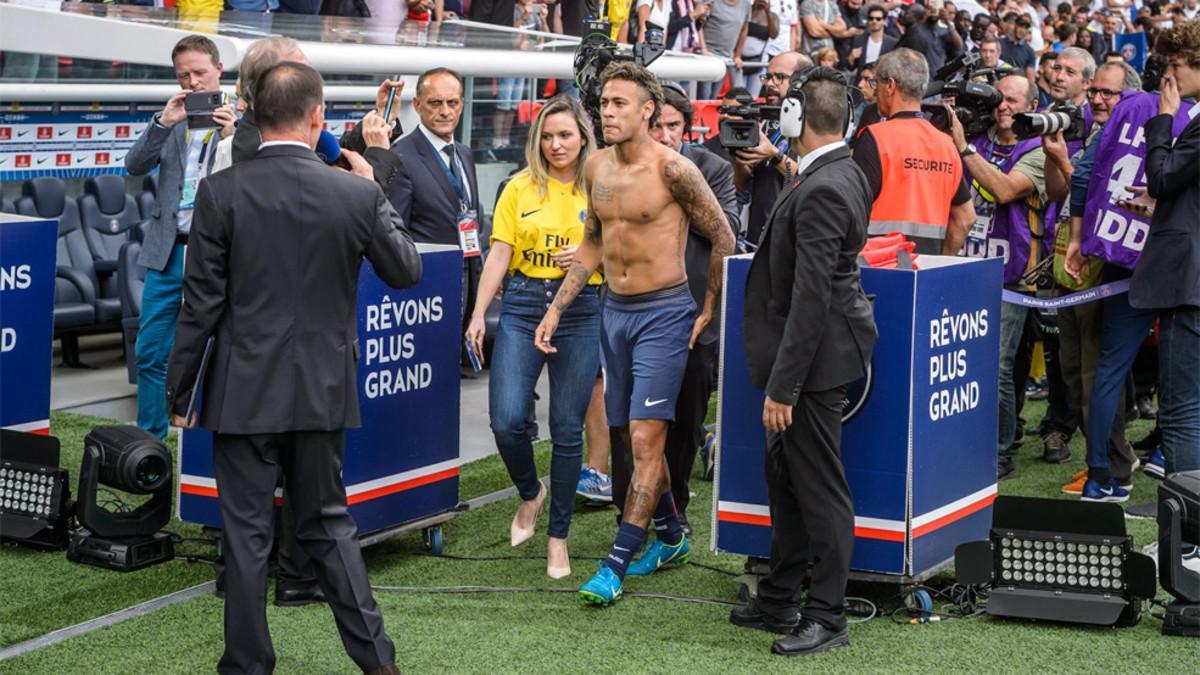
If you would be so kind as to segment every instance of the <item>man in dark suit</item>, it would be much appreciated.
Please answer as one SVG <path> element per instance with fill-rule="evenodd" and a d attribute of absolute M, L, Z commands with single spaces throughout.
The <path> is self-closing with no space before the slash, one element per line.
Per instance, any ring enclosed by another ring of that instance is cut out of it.
<path fill-rule="evenodd" d="M 669 427 L 664 448 L 673 497 L 684 534 L 691 536 L 692 529 L 685 512 L 690 501 L 689 482 L 698 448 L 702 444 L 709 399 L 716 383 L 716 370 L 720 331 L 719 317 L 714 317 L 689 352 L 679 395 L 676 401 L 674 424 Z M 664 100 L 656 126 L 649 131 L 656 142 L 676 150 L 694 163 L 717 199 L 728 223 L 730 236 L 735 236 L 739 229 L 738 207 L 730 162 L 701 146 L 686 143 L 683 139 L 690 134 L 694 113 L 693 105 L 679 85 L 663 81 Z M 684 254 L 687 282 L 699 313 L 708 285 L 708 269 L 712 246 L 707 238 L 689 228 Z M 626 436 L 615 429 L 610 434 L 613 468 L 613 499 L 619 510 L 623 508 L 632 470 L 632 449 L 625 440 Z"/>
<path fill-rule="evenodd" d="M 1156 50 L 1168 60 L 1159 98 L 1159 113 L 1144 125 L 1146 148 L 1145 171 L 1148 195 L 1156 201 L 1146 243 L 1132 277 L 1128 301 L 1133 308 L 1159 314 L 1159 419 L 1166 473 L 1200 469 L 1200 421 L 1195 404 L 1200 398 L 1200 188 L 1200 104 L 1191 106 L 1191 119 L 1177 138 L 1173 138 L 1173 122 L 1181 108 L 1181 99 L 1196 99 L 1200 94 L 1200 24 L 1194 21 L 1169 28 L 1156 40 Z"/>
<path fill-rule="evenodd" d="M 356 291 L 362 258 L 369 259 L 380 278 L 397 289 L 413 285 L 420 278 L 421 260 L 401 221 L 376 183 L 325 166 L 313 151 L 324 123 L 323 80 L 310 66 L 283 61 L 264 72 L 254 93 L 263 142 L 257 155 L 201 182 L 187 260 L 183 304 L 168 373 L 168 401 L 175 423 L 192 427 L 197 419 L 184 419 L 194 387 L 204 385 L 204 401 L 199 422 L 214 432 L 214 465 L 224 532 L 226 648 L 217 669 L 224 673 L 269 673 L 275 661 L 265 615 L 266 574 L 274 517 L 273 492 L 282 471 L 294 506 L 297 538 L 317 568 L 319 584 L 332 609 L 347 653 L 364 672 L 396 672 L 394 646 L 385 633 L 380 610 L 372 598 L 353 519 L 348 514 L 342 467 L 345 427 L 359 425 L 357 388 Z M 371 170 L 359 155 L 348 155 L 358 174 L 369 179 Z M 208 339 L 214 343 L 206 375 L 199 370 Z"/>
<path fill-rule="evenodd" d="M 418 79 L 413 104 L 420 120 L 418 127 L 395 143 L 392 150 L 403 162 L 387 193 L 388 198 L 406 224 L 415 242 L 456 245 L 462 247 L 464 255 L 463 313 L 464 331 L 471 315 L 481 269 L 479 228 L 482 213 L 474 163 L 468 148 L 454 141 L 454 133 L 460 120 L 464 104 L 462 77 L 449 68 L 435 68 L 421 74 Z"/>
<path fill-rule="evenodd" d="M 864 244 L 872 201 L 869 184 L 842 141 L 850 104 L 844 77 L 834 70 L 819 68 L 798 73 L 783 104 L 780 126 L 800 150 L 798 178 L 789 180 L 770 216 L 748 274 L 745 295 L 745 346 L 752 383 L 765 389 L 763 421 L 766 429 L 766 476 L 772 523 L 771 571 L 760 580 L 757 599 L 730 613 L 733 624 L 789 634 L 773 643 L 773 652 L 788 655 L 812 654 L 849 644 L 843 603 L 854 538 L 853 503 L 840 456 L 842 402 L 847 385 L 863 375 L 877 337 L 872 309 L 862 289 L 856 257 Z M 801 580 L 812 578 L 806 604 L 800 609 Z M 793 112 L 800 92 L 804 98 L 802 122 Z M 815 562 L 809 575 L 809 554 Z"/>
<path fill-rule="evenodd" d="M 847 59 L 847 65 L 860 75 L 864 66 L 875 63 L 882 56 L 895 48 L 899 40 L 885 33 L 887 18 L 887 12 L 881 4 L 871 4 L 866 9 L 866 31 L 850 40 L 850 49 Z"/>

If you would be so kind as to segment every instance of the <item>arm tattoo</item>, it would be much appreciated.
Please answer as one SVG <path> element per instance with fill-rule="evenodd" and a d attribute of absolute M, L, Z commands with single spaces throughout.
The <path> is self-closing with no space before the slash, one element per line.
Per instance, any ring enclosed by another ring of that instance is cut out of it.
<path fill-rule="evenodd" d="M 597 183 L 593 189 L 592 196 L 593 200 L 597 202 L 610 202 L 613 200 L 614 194 L 612 186 L 604 183 Z"/>
<path fill-rule="evenodd" d="M 663 173 L 672 195 L 688 217 L 690 226 L 712 243 L 708 274 L 708 284 L 704 310 L 712 312 L 721 289 L 723 278 L 723 259 L 733 253 L 734 240 L 724 213 L 719 203 L 697 168 L 690 160 L 678 158 L 664 164 Z"/>

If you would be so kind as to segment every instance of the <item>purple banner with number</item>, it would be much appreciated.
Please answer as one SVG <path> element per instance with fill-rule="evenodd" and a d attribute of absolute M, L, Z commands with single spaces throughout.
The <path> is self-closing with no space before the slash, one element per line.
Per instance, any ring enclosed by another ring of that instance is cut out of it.
<path fill-rule="evenodd" d="M 1145 141 L 1143 125 L 1158 113 L 1158 98 L 1157 94 L 1137 93 L 1123 98 L 1114 109 L 1102 133 L 1089 186 L 1083 222 L 1081 249 L 1085 255 L 1097 256 L 1131 270 L 1135 267 L 1148 236 L 1150 222 L 1118 206 L 1116 202 L 1134 196 L 1128 189 L 1145 185 Z M 1173 130 L 1176 137 L 1190 120 L 1188 113 L 1190 106 L 1184 104 L 1174 120 Z"/>

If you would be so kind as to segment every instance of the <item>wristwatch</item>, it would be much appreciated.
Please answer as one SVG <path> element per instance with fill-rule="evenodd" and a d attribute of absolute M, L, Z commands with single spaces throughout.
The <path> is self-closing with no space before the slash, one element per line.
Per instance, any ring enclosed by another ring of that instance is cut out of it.
<path fill-rule="evenodd" d="M 778 166 L 784 159 L 786 155 L 781 151 L 777 151 L 774 157 L 770 158 L 766 162 L 769 167 L 774 168 Z"/>
<path fill-rule="evenodd" d="M 977 154 L 977 148 L 972 144 L 968 143 L 964 149 L 959 153 L 961 158 L 965 159 L 967 157 L 974 154 Z"/>

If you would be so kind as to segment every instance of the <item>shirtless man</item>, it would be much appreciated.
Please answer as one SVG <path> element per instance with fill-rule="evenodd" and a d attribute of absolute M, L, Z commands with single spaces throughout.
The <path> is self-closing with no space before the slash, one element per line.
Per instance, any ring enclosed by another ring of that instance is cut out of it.
<path fill-rule="evenodd" d="M 584 168 L 590 194 L 584 240 L 575 252 L 576 265 L 569 271 L 535 335 L 536 347 L 553 354 L 551 340 L 561 316 L 602 261 L 609 289 L 603 310 L 601 338 L 605 378 L 605 403 L 609 425 L 630 437 L 634 468 L 620 528 L 604 567 L 579 590 L 583 600 L 606 606 L 619 599 L 625 573 L 646 575 L 665 565 L 685 562 L 689 549 L 674 508 L 663 450 L 690 348 L 713 316 L 723 276 L 722 259 L 733 252 L 734 241 L 719 204 L 694 163 L 653 140 L 649 134 L 664 101 L 661 86 L 649 71 L 628 61 L 609 65 L 602 74 L 601 118 L 607 148 L 591 155 Z M 689 226 L 712 241 L 707 292 L 699 315 L 687 284 L 684 254 Z M 651 519 L 658 538 L 632 567 L 629 562 L 644 542 Z"/>

